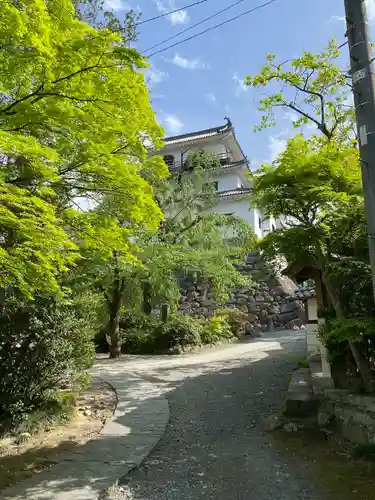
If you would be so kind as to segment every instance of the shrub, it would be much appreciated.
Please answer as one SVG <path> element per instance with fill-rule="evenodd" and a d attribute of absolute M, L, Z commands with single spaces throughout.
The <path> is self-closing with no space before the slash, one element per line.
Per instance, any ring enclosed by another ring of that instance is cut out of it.
<path fill-rule="evenodd" d="M 151 332 L 158 328 L 161 324 L 161 319 L 157 316 L 144 314 L 139 312 L 135 313 L 131 311 L 124 311 L 121 316 L 120 327 L 123 331 L 127 332 L 137 330 L 146 333 Z"/>
<path fill-rule="evenodd" d="M 160 326 L 161 322 L 159 318 L 154 316 L 131 310 L 121 310 L 120 326 L 122 346 L 122 353 L 135 354 L 142 354 L 150 340 L 146 334 L 156 331 L 155 330 Z M 95 337 L 95 348 L 97 352 L 106 353 L 108 352 L 109 348 L 106 336 L 107 334 L 107 327 L 103 326 L 99 331 Z M 143 344 L 138 346 L 137 343 Z M 140 348 L 142 352 L 139 352 Z"/>
<path fill-rule="evenodd" d="M 228 308 L 226 309 L 221 309 L 216 311 L 215 315 L 219 316 L 223 316 L 229 325 L 234 336 L 242 336 L 245 332 L 245 328 L 248 322 L 248 317 L 246 313 L 237 308 Z"/>
<path fill-rule="evenodd" d="M 201 335 L 202 343 L 205 344 L 213 344 L 223 340 L 227 340 L 233 337 L 232 330 L 226 319 L 224 315 L 215 315 L 205 320 L 203 320 L 202 324 L 203 326 Z"/>
<path fill-rule="evenodd" d="M 375 355 L 375 318 L 348 318 L 342 321 L 335 319 L 326 319 L 325 324 L 320 326 L 319 331 L 319 335 L 321 340 L 328 350 L 330 359 L 332 374 L 336 387 L 350 390 L 356 392 L 363 389 L 356 362 L 352 354 L 348 341 L 357 343 L 362 353 L 369 362 L 371 369 L 375 372 L 375 367 L 374 363 Z"/>
<path fill-rule="evenodd" d="M 133 331 L 129 332 L 125 331 L 122 331 L 122 352 L 129 354 L 151 354 L 155 353 L 155 332 L 147 333 L 140 331 Z"/>
<path fill-rule="evenodd" d="M 375 332 L 375 318 L 349 318 L 342 321 L 335 319 L 328 320 L 319 328 L 319 335 L 322 341 L 330 352 L 334 355 L 335 351 L 339 351 L 346 348 L 347 341 L 362 343 L 370 350 L 374 350 Z"/>
<path fill-rule="evenodd" d="M 179 353 L 184 351 L 188 347 L 192 347 L 201 345 L 201 334 L 202 328 L 200 323 L 198 320 L 188 316 L 176 315 L 171 317 L 167 323 L 163 323 L 155 332 L 155 346 L 157 352 Z"/>
<path fill-rule="evenodd" d="M 202 343 L 209 344 L 229 339 L 233 337 L 232 329 L 223 314 L 219 314 L 207 319 L 203 318 L 199 319 L 183 315 L 171 315 L 169 320 L 164 324 L 159 318 L 129 311 L 124 311 L 122 314 L 121 324 L 122 352 L 129 354 L 155 354 L 180 353 L 190 347 L 200 346 Z M 238 316 L 235 317 L 238 322 Z M 239 323 L 233 323 L 237 326 Z"/>
<path fill-rule="evenodd" d="M 94 359 L 92 339 L 93 332 L 88 322 L 78 311 L 75 304 L 62 304 L 51 298 L 39 298 L 30 303 L 12 296 L 3 301 L 0 317 L 0 414 L 3 421 L 19 422 L 25 414 L 43 407 L 45 401 L 51 399 L 60 379 L 72 379 L 79 371 L 90 366 Z"/>

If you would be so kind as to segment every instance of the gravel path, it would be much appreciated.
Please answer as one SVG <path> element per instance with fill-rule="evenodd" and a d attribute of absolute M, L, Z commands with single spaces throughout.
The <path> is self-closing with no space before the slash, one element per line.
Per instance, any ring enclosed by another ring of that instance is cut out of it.
<path fill-rule="evenodd" d="M 280 404 L 291 372 L 296 366 L 296 360 L 304 355 L 304 340 L 291 337 L 228 347 L 182 358 L 137 363 L 133 362 L 126 368 L 131 370 L 132 366 L 167 393 L 170 405 L 171 418 L 163 438 L 142 466 L 120 481 L 121 489 L 114 498 L 124 500 L 248 500 L 324 500 L 309 479 L 307 467 L 303 463 L 295 462 L 274 446 L 271 435 L 263 432 L 261 420 L 270 413 L 271 409 Z"/>

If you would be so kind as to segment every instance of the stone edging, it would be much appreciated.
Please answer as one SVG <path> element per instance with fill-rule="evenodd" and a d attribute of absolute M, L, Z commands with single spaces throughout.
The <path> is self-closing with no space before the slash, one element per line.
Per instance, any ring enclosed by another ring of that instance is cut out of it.
<path fill-rule="evenodd" d="M 144 380 L 141 376 L 120 372 L 118 363 L 101 366 L 97 365 L 93 371 L 94 375 L 103 379 L 116 390 L 118 403 L 112 418 L 106 422 L 101 432 L 93 439 L 78 448 L 49 470 L 34 475 L 23 482 L 2 492 L 3 500 L 68 500 L 97 500 L 106 491 L 117 484 L 118 480 L 140 465 L 162 438 L 169 419 L 169 406 L 166 398 L 157 386 Z"/>

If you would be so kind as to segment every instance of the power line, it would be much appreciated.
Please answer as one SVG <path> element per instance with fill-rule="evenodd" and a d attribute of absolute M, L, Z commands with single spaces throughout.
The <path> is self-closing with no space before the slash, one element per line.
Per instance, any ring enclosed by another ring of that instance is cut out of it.
<path fill-rule="evenodd" d="M 279 0 L 270 0 L 268 1 L 240 14 L 218 24 L 208 28 L 205 30 L 182 40 L 152 53 L 147 56 L 149 58 L 160 53 L 164 52 L 169 49 L 191 40 L 210 31 L 220 27 L 240 18 L 255 11 L 277 2 Z"/>
<path fill-rule="evenodd" d="M 216 12 L 210 16 L 191 26 L 162 41 L 145 50 L 143 53 L 147 52 L 181 35 L 202 24 L 227 11 L 245 1 L 246 0 L 239 0 L 225 8 L 220 10 Z"/>
<path fill-rule="evenodd" d="M 200 0 L 196 2 L 180 8 L 167 12 L 139 22 L 134 25 L 137 26 L 156 20 L 167 16 L 172 14 L 192 7 L 205 2 L 208 0 Z"/>

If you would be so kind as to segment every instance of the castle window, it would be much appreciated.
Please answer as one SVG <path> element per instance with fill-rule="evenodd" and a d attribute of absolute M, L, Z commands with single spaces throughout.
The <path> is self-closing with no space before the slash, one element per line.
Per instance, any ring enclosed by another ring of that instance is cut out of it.
<path fill-rule="evenodd" d="M 165 155 L 163 159 L 164 159 L 164 161 L 168 167 L 169 168 L 174 168 L 175 164 L 175 160 L 173 155 Z"/>

